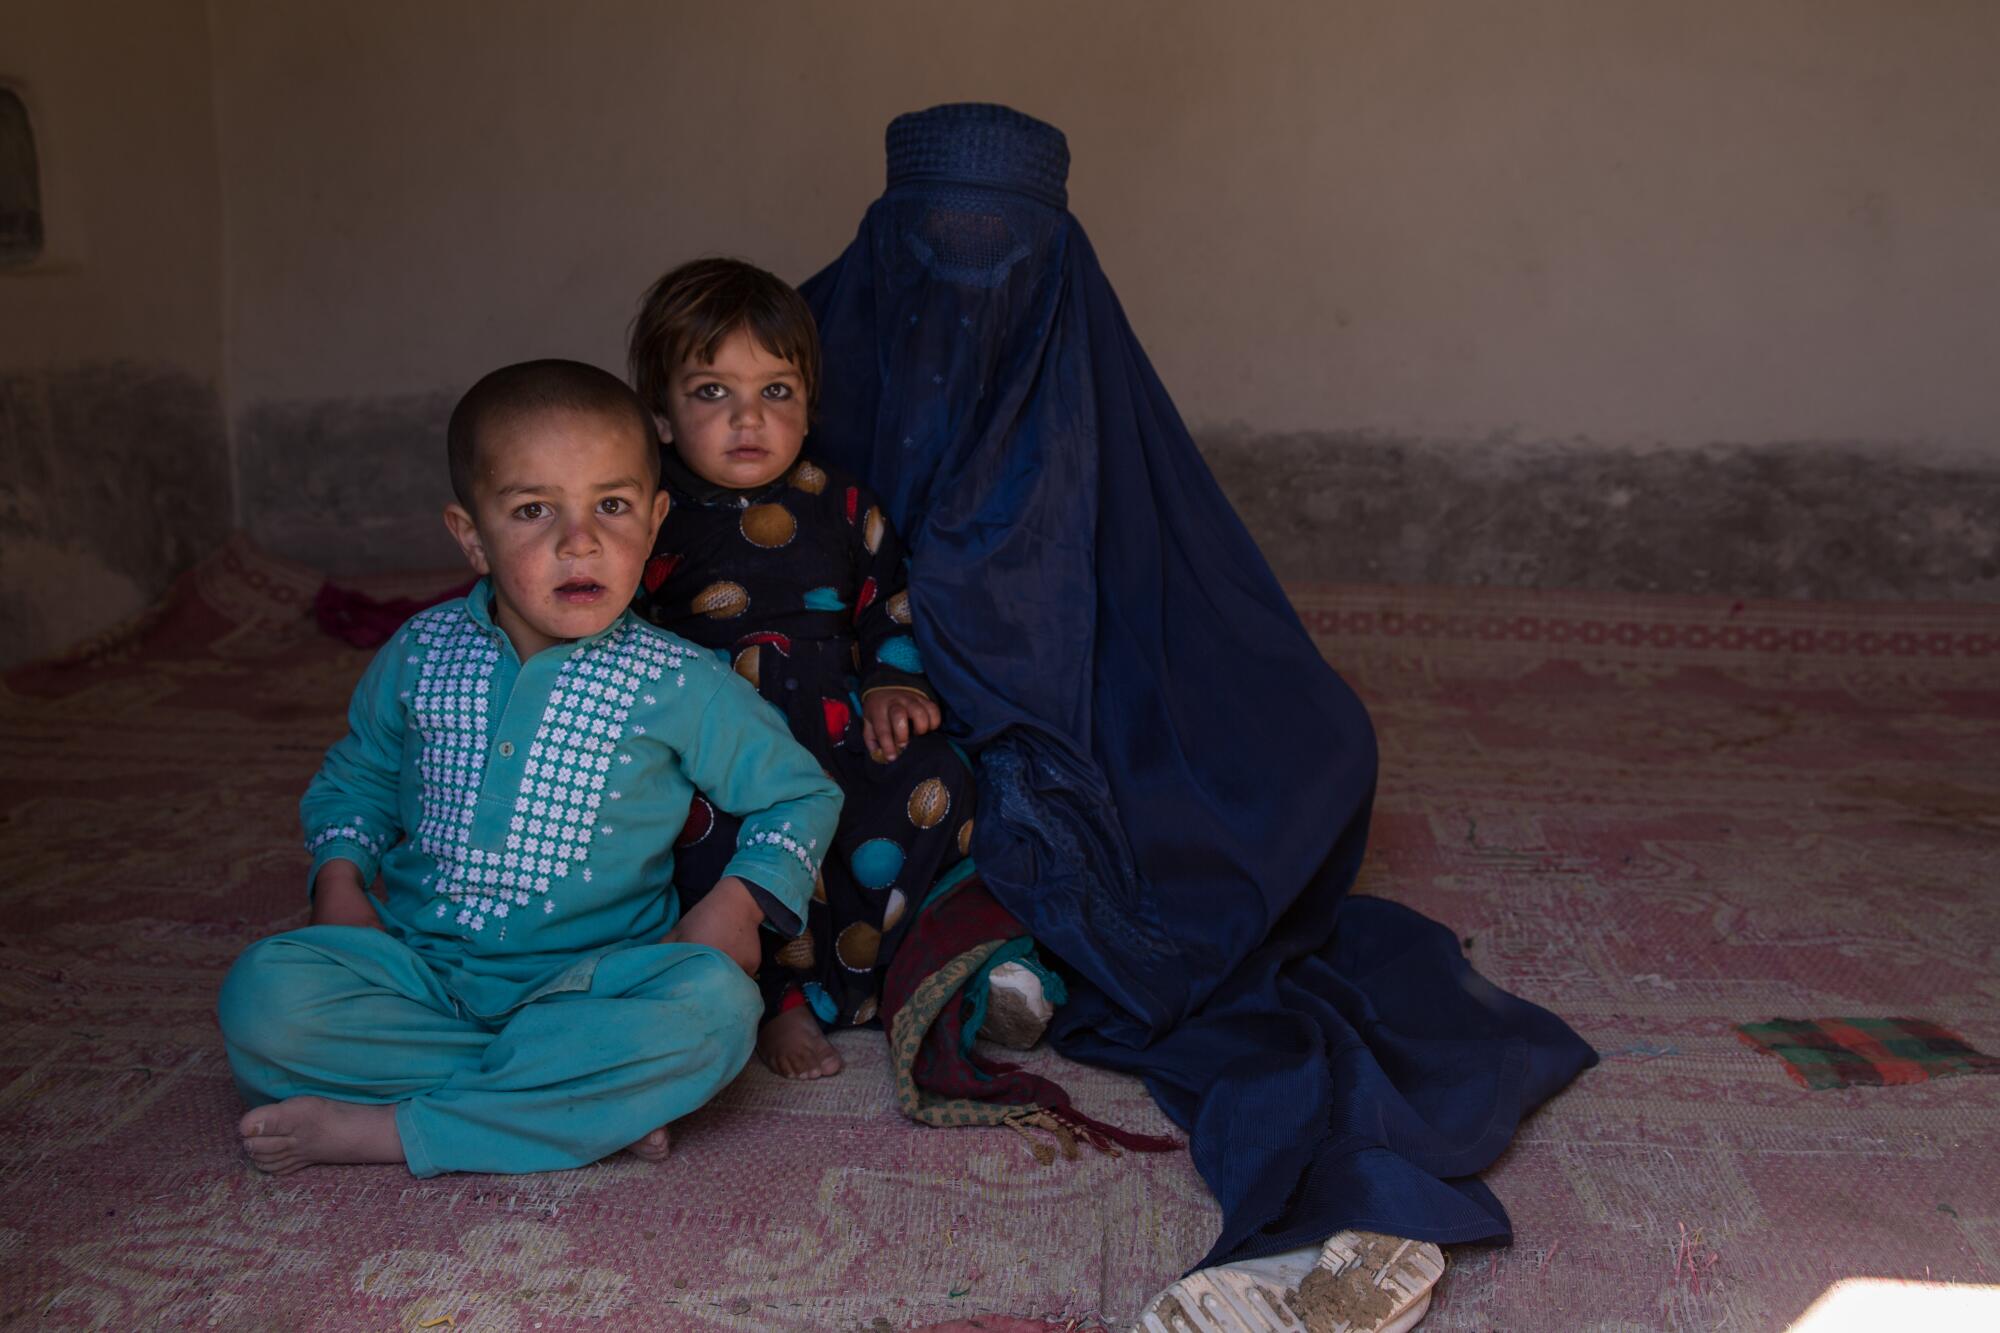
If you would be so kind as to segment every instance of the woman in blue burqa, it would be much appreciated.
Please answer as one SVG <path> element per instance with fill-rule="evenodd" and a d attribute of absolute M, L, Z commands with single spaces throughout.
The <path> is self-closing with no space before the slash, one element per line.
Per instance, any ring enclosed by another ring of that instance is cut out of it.
<path fill-rule="evenodd" d="M 1138 1074 L 1178 1126 L 1224 1214 L 1210 1265 L 1313 1244 L 1346 1227 L 1444 1244 L 1508 1236 L 1506 1212 L 1476 1176 L 1506 1147 L 1520 1119 L 1595 1058 L 1556 1016 L 1502 992 L 1469 969 L 1452 931 L 1396 903 L 1349 893 L 1364 853 L 1378 760 L 1366 710 L 1323 659 L 1197 451 L 1066 202 L 1067 144 L 1058 129 L 999 106 L 951 105 L 900 117 L 888 129 L 888 185 L 844 254 L 804 286 L 823 336 L 826 373 L 814 449 L 876 489 L 907 539 L 921 656 L 976 761 L 980 793 L 971 851 L 992 892 L 1060 963 L 1070 994 L 1050 1033 L 1065 1056 Z"/>

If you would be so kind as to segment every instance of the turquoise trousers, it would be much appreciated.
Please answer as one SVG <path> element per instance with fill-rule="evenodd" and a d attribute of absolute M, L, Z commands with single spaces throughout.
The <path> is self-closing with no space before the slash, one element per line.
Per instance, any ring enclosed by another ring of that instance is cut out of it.
<path fill-rule="evenodd" d="M 240 1093 L 253 1106 L 300 1095 L 396 1106 L 396 1120 L 409 1170 L 419 1178 L 454 1171 L 517 1173 L 571 1168 L 601 1159 L 702 1105 L 741 1071 L 752 1052 L 762 1004 L 756 984 L 724 953 L 689 943 L 640 945 L 600 956 L 584 984 L 542 995 L 495 1019 L 468 1014 L 429 962 L 383 931 L 343 926 L 313 926 L 260 940 L 241 955 L 224 981 L 218 1008 L 227 1054 Z"/>

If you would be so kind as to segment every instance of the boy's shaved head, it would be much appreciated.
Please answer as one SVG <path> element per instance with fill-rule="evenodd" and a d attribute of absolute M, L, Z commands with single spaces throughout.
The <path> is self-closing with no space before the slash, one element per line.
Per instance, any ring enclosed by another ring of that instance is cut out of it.
<path fill-rule="evenodd" d="M 564 411 L 593 414 L 630 424 L 648 446 L 644 451 L 650 479 L 657 484 L 659 465 L 656 435 L 651 417 L 632 390 L 621 380 L 603 369 L 573 360 L 543 359 L 510 365 L 489 373 L 468 390 L 453 410 L 447 430 L 448 463 L 452 489 L 459 504 L 472 513 L 481 437 L 499 425 L 541 412 Z"/>

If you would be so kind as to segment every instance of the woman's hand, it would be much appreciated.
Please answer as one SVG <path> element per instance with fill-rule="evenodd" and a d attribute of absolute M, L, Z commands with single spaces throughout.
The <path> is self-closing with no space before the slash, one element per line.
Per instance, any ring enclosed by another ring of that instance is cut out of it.
<path fill-rule="evenodd" d="M 913 736 L 920 736 L 942 725 L 942 713 L 938 705 L 919 691 L 900 686 L 878 688 L 867 692 L 862 701 L 864 743 L 872 759 L 879 763 L 888 763 L 897 758 Z"/>
<path fill-rule="evenodd" d="M 334 859 L 322 866 L 316 878 L 310 920 L 311 924 L 346 925 L 382 930 L 382 924 L 355 864 L 345 859 Z"/>
<path fill-rule="evenodd" d="M 764 918 L 762 910 L 746 883 L 737 876 L 725 876 L 684 915 L 662 941 L 698 944 L 714 948 L 729 956 L 748 974 L 754 976 L 761 962 L 761 948 L 757 932 Z"/>

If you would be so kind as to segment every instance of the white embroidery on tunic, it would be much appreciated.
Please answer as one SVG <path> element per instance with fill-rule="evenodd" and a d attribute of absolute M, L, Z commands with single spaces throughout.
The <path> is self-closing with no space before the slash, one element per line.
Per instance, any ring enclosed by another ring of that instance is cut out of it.
<path fill-rule="evenodd" d="M 499 645 L 469 617 L 462 603 L 421 614 L 409 626 L 422 653 L 410 707 L 411 720 L 423 739 L 418 754 L 421 818 L 413 840 L 420 851 L 435 858 L 441 871 L 434 885 L 435 892 L 459 900 L 464 895 L 461 880 L 488 745 L 491 677 L 499 661 Z"/>
<path fill-rule="evenodd" d="M 820 865 L 813 860 L 808 846 L 800 843 L 786 832 L 767 829 L 749 833 L 741 840 L 747 843 L 774 846 L 793 855 L 805 868 L 808 874 L 817 874 Z M 785 823 L 784 828 L 789 831 L 790 823 Z"/>
<path fill-rule="evenodd" d="M 379 857 L 383 849 L 383 839 L 356 823 L 349 822 L 322 829 L 307 842 L 307 853 L 316 854 L 321 847 L 334 842 L 350 842 L 356 844 L 372 855 Z"/>
<path fill-rule="evenodd" d="M 455 615 L 422 616 L 413 626 L 425 649 L 412 711 L 422 735 L 423 819 L 416 842 L 439 861 L 436 914 L 477 933 L 541 896 L 544 915 L 555 911 L 552 887 L 580 866 L 582 881 L 592 879 L 586 861 L 593 838 L 613 831 L 596 823 L 606 778 L 642 683 L 673 673 L 681 681 L 684 662 L 697 651 L 664 636 L 622 625 L 576 650 L 560 666 L 526 757 L 503 850 L 471 846 L 470 831 L 489 752 L 489 680 L 499 660 L 499 646 L 458 607 Z"/>

